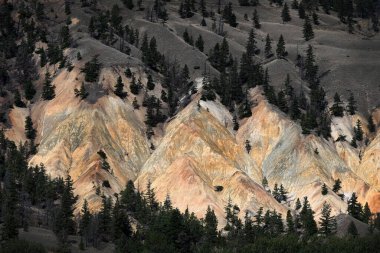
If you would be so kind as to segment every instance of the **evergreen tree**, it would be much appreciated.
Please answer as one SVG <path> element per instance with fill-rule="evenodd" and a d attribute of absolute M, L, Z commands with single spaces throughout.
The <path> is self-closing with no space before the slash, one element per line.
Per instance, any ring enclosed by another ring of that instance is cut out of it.
<path fill-rule="evenodd" d="M 287 4 L 286 2 L 283 7 L 281 15 L 283 22 L 287 22 L 291 21 L 291 18 L 288 5 Z"/>
<path fill-rule="evenodd" d="M 79 90 L 76 88 L 75 87 L 74 92 L 76 97 L 80 97 L 81 100 L 85 99 L 89 94 L 86 89 L 83 81 Z"/>
<path fill-rule="evenodd" d="M 27 116 L 25 120 L 25 135 L 27 139 L 34 141 L 36 137 L 36 131 L 33 127 L 33 123 L 31 117 L 29 116 Z"/>
<path fill-rule="evenodd" d="M 261 27 L 261 26 L 258 13 L 256 8 L 255 7 L 253 14 L 253 22 L 254 26 L 256 29 L 260 29 Z"/>
<path fill-rule="evenodd" d="M 344 116 L 343 112 L 344 112 L 342 105 L 343 104 L 338 93 L 335 93 L 334 98 L 334 103 L 332 107 L 330 109 L 332 113 L 335 117 L 342 117 Z"/>
<path fill-rule="evenodd" d="M 114 87 L 115 89 L 114 91 L 115 95 L 123 99 L 127 94 L 128 93 L 124 92 L 124 82 L 123 84 L 122 79 L 120 75 L 117 80 L 117 82 Z M 149 81 L 149 78 L 148 79 Z"/>
<path fill-rule="evenodd" d="M 315 25 L 319 25 L 320 24 L 319 19 L 319 17 L 317 13 L 315 12 L 313 12 L 312 16 L 313 22 Z"/>
<path fill-rule="evenodd" d="M 4 188 L 2 194 L 2 212 L 1 212 L 3 220 L 2 231 L 2 240 L 9 240 L 17 238 L 18 234 L 18 226 L 17 209 L 18 198 L 17 197 L 16 180 L 13 172 L 9 169 L 5 171 L 4 182 Z"/>
<path fill-rule="evenodd" d="M 122 0 L 124 4 L 128 9 L 132 10 L 134 8 L 134 4 L 133 0 Z"/>
<path fill-rule="evenodd" d="M 134 76 L 132 76 L 132 79 L 130 83 L 130 90 L 132 94 L 137 95 L 139 94 L 142 87 L 140 83 L 137 82 Z"/>
<path fill-rule="evenodd" d="M 336 226 L 337 226 L 335 217 L 333 216 L 331 216 L 331 206 L 325 202 L 324 201 L 323 207 L 321 213 L 321 217 L 319 222 L 320 228 L 319 230 L 320 234 L 321 234 L 327 237 L 333 234 L 335 234 L 336 230 Z"/>
<path fill-rule="evenodd" d="M 34 96 L 36 93 L 36 91 L 33 84 L 31 80 L 26 80 L 24 84 L 24 90 L 25 98 L 28 100 L 32 100 Z"/>
<path fill-rule="evenodd" d="M 84 68 L 80 71 L 84 73 L 85 73 L 85 81 L 88 82 L 96 82 L 98 78 L 101 67 L 101 65 L 98 61 L 98 56 L 96 55 L 89 61 L 85 63 Z"/>
<path fill-rule="evenodd" d="M 348 104 L 347 109 L 350 114 L 350 115 L 354 115 L 356 112 L 356 101 L 355 101 L 353 93 L 351 91 L 350 96 L 348 100 Z"/>
<path fill-rule="evenodd" d="M 198 38 L 195 43 L 195 45 L 202 53 L 204 50 L 204 43 L 203 39 L 201 35 L 199 35 Z"/>
<path fill-rule="evenodd" d="M 321 188 L 321 191 L 322 195 L 327 195 L 328 191 L 328 189 L 325 183 L 324 183 Z"/>
<path fill-rule="evenodd" d="M 302 224 L 303 229 L 306 236 L 311 236 L 317 233 L 318 229 L 317 230 L 317 225 L 314 219 L 314 213 L 311 208 L 308 200 L 307 197 L 304 197 L 304 200 L 302 208 L 300 212 L 300 217 Z"/>
<path fill-rule="evenodd" d="M 298 12 L 300 20 L 301 19 L 305 19 L 306 15 L 304 4 L 301 2 L 298 7 Z"/>
<path fill-rule="evenodd" d="M 301 199 L 297 198 L 295 206 L 295 210 L 297 211 L 301 209 L 302 205 L 300 200 Z"/>
<path fill-rule="evenodd" d="M 362 141 L 363 139 L 364 133 L 361 126 L 361 122 L 358 118 L 355 128 L 354 126 L 354 135 L 356 140 L 358 141 Z"/>
<path fill-rule="evenodd" d="M 376 125 L 374 123 L 372 115 L 371 114 L 368 118 L 368 128 L 369 132 L 373 133 L 376 132 Z"/>
<path fill-rule="evenodd" d="M 360 220 L 361 216 L 361 212 L 362 212 L 361 208 L 361 204 L 357 201 L 357 197 L 355 192 L 353 192 L 351 197 L 348 201 L 348 206 L 347 210 L 348 214 L 355 218 Z"/>
<path fill-rule="evenodd" d="M 85 198 L 81 211 L 81 216 L 79 224 L 79 233 L 84 240 L 85 240 L 85 244 L 87 244 L 89 235 L 90 235 L 90 227 L 92 216 L 89 210 L 88 203 L 86 199 Z"/>
<path fill-rule="evenodd" d="M 205 101 L 210 100 L 210 101 L 214 101 L 216 98 L 215 92 L 214 91 L 211 86 L 209 79 L 207 76 L 204 76 L 202 82 L 202 94 L 201 99 Z"/>
<path fill-rule="evenodd" d="M 297 9 L 299 8 L 299 4 L 297 0 L 293 0 L 291 4 L 291 8 L 296 10 Z"/>
<path fill-rule="evenodd" d="M 277 46 L 276 53 L 278 58 L 282 58 L 286 56 L 285 42 L 283 37 L 282 34 L 281 34 L 278 41 Z"/>
<path fill-rule="evenodd" d="M 291 234 L 295 233 L 295 225 L 293 219 L 293 217 L 290 210 L 288 210 L 287 213 L 286 218 L 287 230 L 287 234 Z"/>
<path fill-rule="evenodd" d="M 102 206 L 100 212 L 98 216 L 99 221 L 98 230 L 99 234 L 103 240 L 108 241 L 111 239 L 112 231 L 112 201 L 110 197 L 102 196 Z"/>
<path fill-rule="evenodd" d="M 283 90 L 279 91 L 279 92 L 277 96 L 277 104 L 280 110 L 281 110 L 285 113 L 288 113 L 289 110 L 285 96 L 285 94 Z"/>
<path fill-rule="evenodd" d="M 74 213 L 74 206 L 77 200 L 78 196 L 74 196 L 73 189 L 73 182 L 70 176 L 67 176 L 64 183 L 64 186 L 61 198 L 61 202 L 55 222 L 54 231 L 60 243 L 60 249 L 69 249 L 68 240 L 68 235 L 74 234 L 75 230 Z"/>
<path fill-rule="evenodd" d="M 152 76 L 149 74 L 147 78 L 147 89 L 150 90 L 154 90 L 155 86 Z"/>
<path fill-rule="evenodd" d="M 305 20 L 303 27 L 303 34 L 306 41 L 308 41 L 314 38 L 314 34 L 312 25 L 308 16 L 307 17 L 306 15 Z"/>
<path fill-rule="evenodd" d="M 43 100 L 52 100 L 55 96 L 55 87 L 52 83 L 50 75 L 51 74 L 47 71 L 46 70 L 45 76 L 45 80 L 43 86 L 42 96 Z"/>
<path fill-rule="evenodd" d="M 264 189 L 268 188 L 268 181 L 266 177 L 264 176 L 262 181 L 262 185 Z"/>
<path fill-rule="evenodd" d="M 245 148 L 248 154 L 249 154 L 252 148 L 252 147 L 249 140 L 246 140 L 245 143 Z"/>
<path fill-rule="evenodd" d="M 334 193 L 338 193 L 342 187 L 341 186 L 341 181 L 339 178 L 335 180 L 333 187 L 333 189 L 332 189 Z"/>
<path fill-rule="evenodd" d="M 62 27 L 60 31 L 60 41 L 61 49 L 64 49 L 70 47 L 72 39 L 70 34 L 69 27 L 66 25 Z"/>
<path fill-rule="evenodd" d="M 246 46 L 246 53 L 248 57 L 253 57 L 255 54 L 256 48 L 256 44 L 254 30 L 252 29 L 251 28 L 248 39 Z"/>
<path fill-rule="evenodd" d="M 272 54 L 273 56 L 271 43 L 272 41 L 268 33 L 266 37 L 265 49 L 264 53 L 265 53 L 266 58 L 268 58 L 272 56 Z"/>
<path fill-rule="evenodd" d="M 208 242 L 214 243 L 217 241 L 218 237 L 217 227 L 218 223 L 216 216 L 213 210 L 208 206 L 204 220 L 205 226 L 204 224 L 205 234 Z"/>
<path fill-rule="evenodd" d="M 16 89 L 14 93 L 14 105 L 18 107 L 25 108 L 26 106 L 24 102 L 22 101 L 20 93 L 18 89 Z"/>
<path fill-rule="evenodd" d="M 367 224 L 368 224 L 372 215 L 371 211 L 369 207 L 368 202 L 366 202 L 363 208 L 361 217 L 361 221 Z"/>

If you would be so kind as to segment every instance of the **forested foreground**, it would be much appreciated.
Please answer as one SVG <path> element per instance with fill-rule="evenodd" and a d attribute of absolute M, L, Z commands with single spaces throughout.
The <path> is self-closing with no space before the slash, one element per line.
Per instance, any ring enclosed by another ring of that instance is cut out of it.
<path fill-rule="evenodd" d="M 97 213 L 91 212 L 85 200 L 79 215 L 74 215 L 77 198 L 73 193 L 73 183 L 71 178 L 61 179 L 52 179 L 47 176 L 43 165 L 28 167 L 26 149 L 22 146 L 18 147 L 0 132 L 0 142 L 1 210 L 0 214 L 1 228 L 1 252 L 47 252 L 44 246 L 17 239 L 20 228 L 27 232 L 30 226 L 42 227 L 54 231 L 59 243 L 55 251 L 60 252 L 71 252 L 73 242 L 69 239 L 69 235 L 79 235 L 79 249 L 84 250 L 89 247 L 100 248 L 107 244 L 114 244 L 115 252 L 379 252 L 379 241 L 380 215 L 369 216 L 366 210 L 356 200 L 351 198 L 348 204 L 348 213 L 369 224 L 369 236 L 359 237 L 357 228 L 353 222 L 349 225 L 346 238 L 336 238 L 336 219 L 331 214 L 331 208 L 325 203 L 322 212 L 322 217 L 318 220 L 314 220 L 314 214 L 306 197 L 302 204 L 298 199 L 294 213 L 289 211 L 284 219 L 281 214 L 273 210 L 258 209 L 256 213 L 246 213 L 243 219 L 238 218 L 243 210 L 229 201 L 225 208 L 226 223 L 221 231 L 214 211 L 209 207 L 204 217 L 200 219 L 187 210 L 183 213 L 172 205 L 169 194 L 163 204 L 157 201 L 154 190 L 149 183 L 143 192 L 136 189 L 132 181 L 128 182 L 125 189 L 114 197 L 115 201 L 108 197 L 102 196 L 102 209 Z"/>

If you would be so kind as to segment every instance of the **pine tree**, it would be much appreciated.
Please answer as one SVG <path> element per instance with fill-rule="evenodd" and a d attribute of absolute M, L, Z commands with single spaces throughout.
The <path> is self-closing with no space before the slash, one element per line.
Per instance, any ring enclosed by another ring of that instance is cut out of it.
<path fill-rule="evenodd" d="M 71 5 L 70 0 L 66 0 L 64 1 L 65 5 L 65 13 L 66 15 L 70 15 L 71 13 L 71 6 L 70 8 Z"/>
<path fill-rule="evenodd" d="M 26 106 L 24 102 L 22 101 L 20 93 L 18 89 L 16 89 L 14 93 L 14 105 L 18 107 L 25 108 Z"/>
<path fill-rule="evenodd" d="M 291 18 L 288 5 L 287 4 L 286 2 L 283 7 L 281 15 L 283 22 L 287 22 L 291 21 Z"/>
<path fill-rule="evenodd" d="M 338 93 L 336 92 L 334 96 L 334 103 L 332 107 L 330 109 L 332 113 L 335 117 L 342 117 L 344 116 L 343 112 L 344 112 L 342 105 L 343 104 Z"/>
<path fill-rule="evenodd" d="M 305 235 L 310 236 L 316 234 L 318 230 L 317 227 L 317 225 L 314 219 L 314 213 L 311 208 L 308 200 L 307 197 L 304 197 L 304 200 L 302 209 L 300 212 L 300 217 L 304 231 Z"/>
<path fill-rule="evenodd" d="M 255 10 L 254 8 L 253 17 L 253 22 L 254 26 L 256 29 L 260 29 L 261 27 L 261 26 L 258 13 L 256 8 Z"/>
<path fill-rule="evenodd" d="M 264 176 L 262 181 L 262 185 L 264 189 L 268 188 L 268 181 L 266 177 Z"/>
<path fill-rule="evenodd" d="M 132 103 L 133 108 L 137 110 L 140 108 L 140 105 L 139 105 L 136 97 L 134 97 L 134 99 Z"/>
<path fill-rule="evenodd" d="M 303 34 L 306 41 L 308 41 L 314 38 L 314 34 L 312 25 L 308 16 L 307 17 L 306 15 L 305 20 L 303 27 Z"/>
<path fill-rule="evenodd" d="M 203 39 L 201 35 L 199 35 L 195 43 L 195 45 L 202 53 L 204 50 L 204 43 Z"/>
<path fill-rule="evenodd" d="M 16 213 L 17 211 L 17 205 L 18 201 L 15 177 L 11 170 L 6 170 L 4 178 L 4 186 L 2 200 L 2 212 L 1 212 L 3 220 L 2 231 L 2 240 L 8 240 L 17 238 L 18 234 L 18 229 L 17 227 L 18 221 Z"/>
<path fill-rule="evenodd" d="M 295 210 L 297 211 L 301 209 L 302 205 L 300 200 L 301 199 L 297 198 L 295 206 Z"/>
<path fill-rule="evenodd" d="M 24 86 L 24 90 L 25 98 L 28 100 L 32 100 L 36 92 L 36 91 L 33 84 L 31 80 L 27 80 L 26 82 L 25 80 Z"/>
<path fill-rule="evenodd" d="M 251 29 L 249 35 L 248 40 L 246 46 L 246 53 L 248 57 L 253 57 L 255 55 L 256 47 L 255 34 L 253 29 Z"/>
<path fill-rule="evenodd" d="M 277 104 L 280 110 L 284 112 L 284 113 L 288 113 L 289 110 L 285 96 L 285 94 L 283 90 L 279 91 L 279 92 L 277 96 Z"/>
<path fill-rule="evenodd" d="M 147 89 L 150 90 L 154 90 L 155 86 L 152 76 L 152 75 L 149 74 L 147 78 Z"/>
<path fill-rule="evenodd" d="M 48 71 L 46 71 L 45 76 L 45 80 L 43 86 L 42 96 L 43 100 L 52 100 L 55 96 L 55 87 L 53 84 L 52 86 L 50 74 Z"/>
<path fill-rule="evenodd" d="M 325 183 L 324 183 L 321 188 L 321 191 L 322 195 L 327 195 L 328 191 L 328 189 Z"/>
<path fill-rule="evenodd" d="M 25 120 L 25 135 L 27 139 L 34 141 L 36 137 L 36 131 L 33 127 L 33 123 L 31 117 L 29 116 L 27 116 Z"/>
<path fill-rule="evenodd" d="M 90 225 L 92 217 L 91 213 L 90 213 L 87 200 L 85 198 L 81 211 L 81 215 L 79 225 L 79 233 L 84 240 L 85 240 L 85 244 L 87 244 L 89 235 L 90 235 Z"/>
<path fill-rule="evenodd" d="M 361 216 L 361 204 L 357 201 L 357 197 L 355 192 L 353 192 L 351 197 L 348 201 L 348 206 L 347 210 L 348 214 L 355 218 L 360 220 Z"/>
<path fill-rule="evenodd" d="M 313 12 L 312 16 L 313 22 L 315 25 L 319 25 L 320 24 L 319 19 L 319 17 L 317 13 L 315 12 Z"/>
<path fill-rule="evenodd" d="M 55 226 L 54 231 L 58 238 L 60 243 L 60 247 L 63 249 L 67 249 L 69 247 L 68 242 L 68 235 L 75 233 L 74 210 L 74 206 L 79 196 L 75 196 L 73 192 L 73 182 L 70 176 L 66 176 L 68 177 L 65 179 L 63 191 L 61 198 L 61 202 L 60 206 L 55 222 Z"/>
<path fill-rule="evenodd" d="M 134 76 L 132 76 L 132 79 L 130 83 L 130 90 L 132 94 L 137 95 L 140 93 L 141 88 L 142 88 L 140 84 L 138 83 L 137 82 Z"/>
<path fill-rule="evenodd" d="M 293 0 L 291 4 L 291 8 L 296 10 L 297 9 L 299 8 L 299 4 L 297 0 Z"/>
<path fill-rule="evenodd" d="M 247 139 L 245 142 L 245 147 L 248 154 L 249 154 L 252 148 L 252 147 L 249 140 Z"/>
<path fill-rule="evenodd" d="M 372 215 L 371 211 L 369 207 L 368 202 L 366 202 L 363 208 L 361 217 L 361 221 L 367 224 L 368 224 Z"/>
<path fill-rule="evenodd" d="M 282 58 L 286 56 L 285 42 L 283 37 L 282 34 L 281 34 L 278 41 L 277 46 L 276 53 L 278 58 Z"/>
<path fill-rule="evenodd" d="M 134 8 L 134 4 L 133 0 L 123 0 L 124 5 L 129 9 L 132 10 Z"/>
<path fill-rule="evenodd" d="M 217 241 L 218 235 L 217 228 L 218 222 L 215 214 L 213 210 L 208 206 L 205 217 L 204 221 L 205 225 L 204 224 L 205 234 L 208 242 L 214 243 Z"/>
<path fill-rule="evenodd" d="M 72 39 L 70 34 L 69 27 L 66 25 L 62 27 L 60 31 L 60 41 L 61 49 L 64 49 L 70 47 Z"/>
<path fill-rule="evenodd" d="M 355 128 L 354 126 L 354 131 L 355 139 L 358 141 L 362 141 L 363 139 L 364 133 L 361 126 L 361 122 L 358 118 Z"/>
<path fill-rule="evenodd" d="M 89 94 L 86 89 L 83 81 L 79 90 L 76 88 L 75 87 L 74 92 L 76 97 L 80 97 L 81 100 L 85 99 Z"/>
<path fill-rule="evenodd" d="M 350 96 L 348 100 L 348 105 L 347 109 L 350 114 L 350 115 L 354 115 L 356 112 L 356 102 L 353 94 L 351 91 Z"/>
<path fill-rule="evenodd" d="M 319 223 L 320 226 L 319 233 L 327 237 L 333 234 L 335 234 L 336 230 L 336 226 L 337 226 L 335 217 L 333 216 L 331 216 L 331 206 L 325 202 L 324 201 L 323 207 L 321 213 L 321 217 Z"/>
<path fill-rule="evenodd" d="M 272 48 L 271 43 L 272 41 L 269 35 L 270 34 L 267 34 L 266 39 L 265 47 L 264 54 L 265 52 L 265 57 L 268 58 L 272 56 L 273 56 Z"/>
<path fill-rule="evenodd" d="M 298 7 L 298 12 L 300 20 L 301 19 L 305 19 L 306 15 L 305 8 L 304 9 L 304 4 L 301 2 Z"/>
<path fill-rule="evenodd" d="M 122 79 L 120 75 L 117 80 L 117 82 L 114 87 L 115 89 L 114 91 L 115 95 L 123 99 L 125 97 L 126 97 L 127 94 L 128 93 L 124 92 L 124 82 L 123 84 Z"/>
<path fill-rule="evenodd" d="M 352 221 L 351 221 L 347 229 L 347 234 L 351 235 L 353 237 L 357 237 L 358 235 L 358 231 L 354 222 Z"/>
<path fill-rule="evenodd" d="M 85 81 L 88 82 L 96 82 L 98 78 L 101 67 L 101 65 L 98 61 L 98 57 L 96 54 L 91 60 L 85 63 L 84 68 L 82 68 L 81 72 L 85 73 Z"/>
<path fill-rule="evenodd" d="M 287 234 L 291 234 L 295 233 L 295 225 L 293 219 L 293 217 L 290 210 L 288 210 L 287 213 L 286 217 L 287 229 Z"/>
<path fill-rule="evenodd" d="M 334 193 L 338 193 L 342 187 L 341 186 L 341 181 L 339 178 L 335 180 L 333 187 L 333 189 L 332 189 Z"/>
<path fill-rule="evenodd" d="M 372 133 L 376 132 L 376 125 L 374 123 L 372 115 L 371 114 L 368 118 L 368 130 Z"/>

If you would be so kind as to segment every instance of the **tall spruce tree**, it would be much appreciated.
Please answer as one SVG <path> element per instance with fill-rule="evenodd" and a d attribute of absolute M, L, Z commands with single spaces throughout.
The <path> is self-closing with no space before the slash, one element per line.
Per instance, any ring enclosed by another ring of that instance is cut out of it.
<path fill-rule="evenodd" d="M 121 98 L 124 98 L 126 96 L 126 92 L 124 92 L 124 82 L 123 84 L 122 79 L 120 75 L 117 80 L 117 82 L 114 87 L 115 89 L 114 91 L 115 95 Z"/>
<path fill-rule="evenodd" d="M 265 50 L 264 48 L 265 57 L 268 58 L 272 56 L 273 56 L 272 47 L 271 42 L 272 44 L 272 41 L 268 33 L 266 37 Z"/>
<path fill-rule="evenodd" d="M 350 115 L 354 115 L 356 112 L 357 107 L 356 106 L 356 102 L 353 94 L 351 91 L 350 96 L 348 100 L 348 104 L 347 109 L 350 114 Z"/>
<path fill-rule="evenodd" d="M 46 70 L 45 76 L 45 80 L 43 86 L 42 96 L 43 100 L 52 100 L 55 96 L 55 87 L 52 83 L 50 75 L 51 74 L 47 71 Z"/>
<path fill-rule="evenodd" d="M 336 228 L 337 226 L 335 217 L 331 215 L 331 207 L 329 203 L 324 202 L 323 207 L 321 211 L 321 216 L 319 222 L 320 227 L 319 232 L 321 234 L 327 237 L 335 233 L 336 232 Z"/>
<path fill-rule="evenodd" d="M 306 15 L 305 20 L 303 27 L 303 32 L 304 38 L 307 42 L 308 41 L 314 38 L 314 34 L 312 25 L 310 21 L 309 16 L 307 16 Z"/>
<path fill-rule="evenodd" d="M 283 7 L 281 15 L 283 22 L 287 22 L 291 21 L 291 18 L 288 5 L 286 2 Z"/>
<path fill-rule="evenodd" d="M 256 29 L 260 29 L 261 27 L 259 16 L 256 8 L 255 7 L 253 14 L 253 24 Z"/>
<path fill-rule="evenodd" d="M 281 34 L 278 41 L 277 46 L 276 53 L 278 58 L 282 58 L 286 56 L 285 42 L 282 34 Z"/>
<path fill-rule="evenodd" d="M 336 92 L 334 96 L 334 103 L 330 109 L 332 113 L 335 117 L 343 117 L 344 115 L 344 108 L 342 106 L 343 102 L 342 102 L 338 93 Z"/>

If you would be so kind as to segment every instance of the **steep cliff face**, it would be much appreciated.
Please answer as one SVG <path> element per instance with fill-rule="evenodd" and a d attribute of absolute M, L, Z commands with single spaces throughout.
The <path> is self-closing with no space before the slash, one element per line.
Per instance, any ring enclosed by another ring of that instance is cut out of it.
<path fill-rule="evenodd" d="M 110 196 L 121 191 L 129 179 L 135 180 L 142 166 L 150 154 L 149 144 L 145 134 L 143 119 L 144 111 L 135 111 L 131 104 L 134 97 L 130 96 L 123 100 L 112 94 L 112 88 L 118 76 L 122 76 L 125 86 L 129 88 L 129 81 L 123 74 L 123 67 L 116 60 L 115 65 L 109 64 L 114 56 L 111 49 L 105 62 L 101 57 L 100 61 L 109 63 L 101 71 L 98 83 L 85 84 L 90 96 L 81 101 L 74 93 L 74 88 L 79 88 L 84 78 L 80 70 L 81 66 L 77 64 L 71 72 L 61 71 L 55 76 L 52 82 L 55 86 L 56 97 L 52 100 L 36 102 L 31 108 L 31 115 L 38 133 L 37 139 L 38 147 L 38 153 L 31 159 L 30 164 L 36 164 L 43 163 L 46 167 L 48 173 L 53 177 L 66 177 L 69 173 L 74 181 L 75 193 L 80 196 L 79 206 L 85 197 L 92 208 L 97 209 L 101 203 L 101 198 L 95 194 L 98 187 L 100 192 Z M 106 160 L 112 168 L 108 171 L 102 168 L 102 160 L 98 153 L 101 149 L 106 155 Z M 90 58 L 90 54 L 82 53 L 86 58 Z M 17 133 L 21 131 L 17 128 L 13 131 Z"/>
<path fill-rule="evenodd" d="M 263 100 L 259 89 L 254 89 L 251 94 L 253 101 L 258 104 L 252 110 L 253 114 L 240 128 L 237 134 L 237 140 L 242 146 L 246 140 L 249 140 L 252 146 L 251 156 L 262 169 L 263 176 L 267 178 L 271 187 L 276 183 L 284 185 L 289 191 L 291 196 L 300 198 L 307 196 L 311 202 L 312 208 L 319 212 L 324 201 L 328 202 L 332 205 L 335 212 L 346 211 L 346 204 L 335 194 L 330 190 L 329 194 L 324 197 L 321 193 L 321 186 L 324 182 L 331 189 L 335 179 L 339 178 L 342 182 L 342 191 L 347 197 L 353 192 L 358 193 L 362 201 L 366 198 L 367 193 L 370 187 L 366 182 L 355 174 L 339 155 L 336 148 L 332 143 L 313 135 L 303 136 L 300 126 L 289 120 L 286 116 Z M 355 156 L 348 152 L 351 160 L 355 159 L 350 157 Z"/>
<path fill-rule="evenodd" d="M 223 117 L 214 117 L 218 115 L 225 115 L 228 119 L 228 112 L 224 111 L 211 113 L 209 108 L 213 108 L 214 102 L 202 102 L 198 105 L 194 100 L 168 124 L 165 135 L 160 144 L 145 164 L 136 183 L 144 191 L 146 183 L 150 180 L 157 193 L 158 200 L 163 200 L 169 193 L 174 205 L 183 210 L 187 207 L 198 215 L 203 217 L 208 205 L 214 208 L 220 221 L 224 215 L 224 208 L 229 198 L 240 207 L 242 216 L 245 210 L 254 212 L 261 206 L 267 209 L 275 209 L 284 213 L 286 209 L 274 200 L 262 187 L 258 185 L 256 180 L 261 179 L 261 173 L 255 162 L 250 158 L 243 146 L 239 146 L 236 142 L 233 134 L 226 129 L 224 123 L 220 122 Z M 219 108 L 224 108 L 219 104 Z"/>

